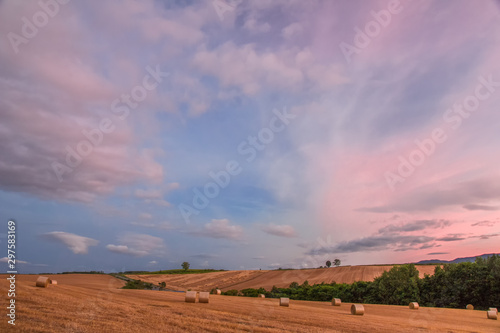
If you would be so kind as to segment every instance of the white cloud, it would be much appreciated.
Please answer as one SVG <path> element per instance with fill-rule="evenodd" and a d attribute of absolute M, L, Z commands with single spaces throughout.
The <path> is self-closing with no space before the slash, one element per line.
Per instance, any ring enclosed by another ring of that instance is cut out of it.
<path fill-rule="evenodd" d="M 299 34 L 303 32 L 303 28 L 301 24 L 297 23 L 293 23 L 282 29 L 282 34 L 285 39 L 291 40 L 299 35 Z"/>
<path fill-rule="evenodd" d="M 78 254 L 87 254 L 89 246 L 94 246 L 98 245 L 98 241 L 94 239 L 81 236 L 75 234 L 58 231 L 53 231 L 55 232 L 50 232 L 42 235 L 42 237 L 48 240 L 61 243 L 68 247 L 73 253 Z"/>
<path fill-rule="evenodd" d="M 297 236 L 295 231 L 293 227 L 288 225 L 276 225 L 271 223 L 271 224 L 266 225 L 261 227 L 261 230 L 269 234 L 282 237 L 289 237 L 289 238 Z"/>
<path fill-rule="evenodd" d="M 148 255 L 163 255 L 166 249 L 163 240 L 161 238 L 144 234 L 129 233 L 119 237 L 118 240 L 120 245 L 109 244 L 105 247 L 111 252 L 134 256 L 138 257 L 142 257 Z"/>
<path fill-rule="evenodd" d="M 17 259 L 15 260 L 16 264 L 31 264 L 28 262 Z M 7 258 L 9 257 L 2 257 L 4 258 L 0 258 L 0 262 L 7 263 L 9 259 Z"/>
<path fill-rule="evenodd" d="M 243 231 L 243 227 L 236 225 L 230 225 L 230 221 L 227 219 L 212 219 L 210 223 L 205 224 L 202 230 L 198 231 L 190 232 L 192 234 L 205 237 L 218 238 L 222 238 L 236 240 L 241 238 Z"/>
<path fill-rule="evenodd" d="M 154 265 L 158 264 L 158 262 L 154 260 L 152 261 L 150 261 L 149 264 Z"/>
<path fill-rule="evenodd" d="M 145 251 L 143 251 L 132 249 L 125 245 L 119 245 L 109 244 L 105 247 L 111 252 L 141 257 L 149 254 Z"/>
<path fill-rule="evenodd" d="M 152 215 L 148 213 L 142 213 L 138 216 L 142 219 L 151 219 L 152 217 Z"/>

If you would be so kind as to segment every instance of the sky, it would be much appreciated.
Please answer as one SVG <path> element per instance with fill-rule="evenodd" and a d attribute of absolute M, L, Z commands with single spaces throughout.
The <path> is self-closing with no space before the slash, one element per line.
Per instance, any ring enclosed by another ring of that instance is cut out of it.
<path fill-rule="evenodd" d="M 5 222 L 0 234 L 0 261 L 7 267 L 7 220 L 16 220 L 16 257 L 20 273 L 102 270 L 107 271 L 178 269 L 187 260 L 192 268 L 243 269 L 312 268 L 339 257 L 343 265 L 407 263 L 436 258 L 445 259 L 499 252 L 500 228 L 500 2 L 492 0 L 470 1 L 307 1 L 291 0 L 135 1 L 131 0 L 96 2 L 57 0 L 26 1 L 0 0 L 0 219 Z"/>

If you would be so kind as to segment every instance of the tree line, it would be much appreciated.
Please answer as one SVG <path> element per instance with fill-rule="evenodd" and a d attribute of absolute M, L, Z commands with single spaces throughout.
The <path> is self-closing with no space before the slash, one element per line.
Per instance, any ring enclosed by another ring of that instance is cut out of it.
<path fill-rule="evenodd" d="M 330 301 L 334 298 L 340 298 L 344 302 L 396 305 L 407 305 L 411 302 L 418 302 L 421 306 L 436 307 L 465 308 L 467 304 L 473 304 L 476 309 L 486 309 L 490 307 L 500 307 L 500 256 L 494 255 L 486 259 L 478 257 L 475 261 L 455 264 L 444 264 L 443 267 L 437 265 L 433 275 L 426 274 L 423 278 L 419 278 L 419 272 L 414 264 L 399 265 L 384 273 L 372 282 L 361 281 L 350 284 L 325 283 L 310 285 L 305 281 L 301 286 L 296 282 L 291 283 L 288 288 L 278 288 L 274 285 L 271 291 L 267 291 L 263 288 L 256 289 L 250 288 L 239 291 L 231 290 L 222 293 L 228 295 L 239 295 L 253 297 L 263 294 L 270 298 L 286 297 L 297 300 Z"/>

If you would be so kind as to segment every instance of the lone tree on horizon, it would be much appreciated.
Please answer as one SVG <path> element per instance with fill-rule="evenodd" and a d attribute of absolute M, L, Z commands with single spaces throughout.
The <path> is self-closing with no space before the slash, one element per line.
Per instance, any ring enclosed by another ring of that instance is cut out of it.
<path fill-rule="evenodd" d="M 329 259 L 327 262 L 326 260 L 326 265 L 329 269 L 331 267 L 332 263 Z"/>
<path fill-rule="evenodd" d="M 334 265 L 338 267 L 339 266 L 341 265 L 341 260 L 337 258 L 337 259 L 334 260 Z"/>
<path fill-rule="evenodd" d="M 183 262 L 182 264 L 182 268 L 186 271 L 189 269 L 190 265 L 188 262 Z"/>

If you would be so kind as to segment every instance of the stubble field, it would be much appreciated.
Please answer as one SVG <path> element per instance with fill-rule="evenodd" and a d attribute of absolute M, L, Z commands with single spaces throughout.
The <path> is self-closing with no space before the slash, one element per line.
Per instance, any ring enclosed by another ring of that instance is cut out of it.
<path fill-rule="evenodd" d="M 16 310 L 16 331 L 25 332 L 237 332 L 500 332 L 500 322 L 486 319 L 485 311 L 476 311 L 452 309 L 424 308 L 417 310 L 410 310 L 405 306 L 365 305 L 365 316 L 354 316 L 350 314 L 350 304 L 344 304 L 340 307 L 334 307 L 328 302 L 291 301 L 290 308 L 280 307 L 278 299 L 263 299 L 210 295 L 210 304 L 184 303 L 184 293 L 138 290 L 128 290 L 118 289 L 125 283 L 108 275 L 73 275 L 56 275 L 51 278 L 58 280 L 58 285 L 50 285 L 47 289 L 35 287 L 36 275 L 17 275 Z M 2 275 L 0 282 L 3 304 L 7 305 L 7 275 Z M 0 323 L 0 332 L 7 332 L 13 329 L 7 322 L 7 318 L 4 314 L 4 318 Z"/>

